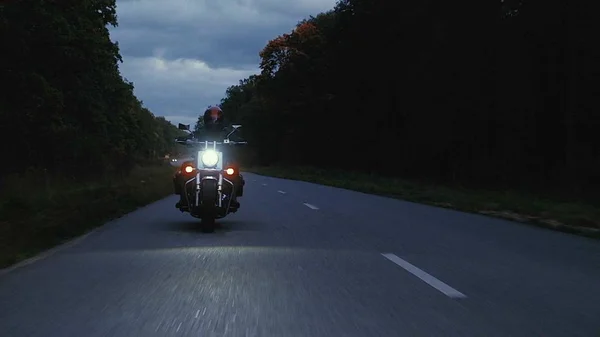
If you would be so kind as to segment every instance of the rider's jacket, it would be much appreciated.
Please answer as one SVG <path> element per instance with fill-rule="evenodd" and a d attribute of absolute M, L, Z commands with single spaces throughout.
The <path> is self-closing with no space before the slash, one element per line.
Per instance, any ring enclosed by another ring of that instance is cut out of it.
<path fill-rule="evenodd" d="M 218 128 L 202 128 L 196 132 L 195 136 L 198 141 L 223 141 L 229 131 L 227 127 L 223 126 L 219 126 Z"/>

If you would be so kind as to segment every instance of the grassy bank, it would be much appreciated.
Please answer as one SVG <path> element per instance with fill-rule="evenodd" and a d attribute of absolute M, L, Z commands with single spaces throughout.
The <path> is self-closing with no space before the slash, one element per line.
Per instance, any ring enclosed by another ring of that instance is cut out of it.
<path fill-rule="evenodd" d="M 139 207 L 167 196 L 173 193 L 171 178 L 175 168 L 165 165 L 151 165 L 135 168 L 128 177 L 84 183 L 76 183 L 57 178 L 50 178 L 40 181 L 29 175 L 10 177 L 0 193 L 0 268 L 6 267 L 77 236 L 81 235 L 111 219 L 116 218 Z"/>
<path fill-rule="evenodd" d="M 600 238 L 600 207 L 580 202 L 559 201 L 551 198 L 515 191 L 501 191 L 479 190 L 419 183 L 398 179 L 384 178 L 372 175 L 332 170 L 327 170 L 305 167 L 286 168 L 280 167 L 251 167 L 244 170 L 263 175 L 306 181 L 368 193 L 381 195 L 441 207 L 494 216 L 562 231 L 591 237 Z"/>

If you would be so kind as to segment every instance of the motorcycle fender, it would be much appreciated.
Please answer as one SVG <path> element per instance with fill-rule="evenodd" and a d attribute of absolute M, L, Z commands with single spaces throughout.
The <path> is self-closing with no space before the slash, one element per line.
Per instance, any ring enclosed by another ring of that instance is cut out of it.
<path fill-rule="evenodd" d="M 218 180 L 214 177 L 209 176 L 203 177 L 200 181 L 200 195 L 199 195 L 202 206 L 216 206 L 218 199 Z"/>

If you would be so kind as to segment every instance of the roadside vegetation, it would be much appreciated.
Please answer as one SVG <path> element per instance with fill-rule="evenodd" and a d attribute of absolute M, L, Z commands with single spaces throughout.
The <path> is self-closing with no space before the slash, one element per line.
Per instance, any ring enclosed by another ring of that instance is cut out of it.
<path fill-rule="evenodd" d="M 0 153 L 2 157 L 0 168 L 0 269 L 82 233 L 117 216 L 172 193 L 171 179 L 172 167 L 158 162 L 164 155 L 176 151 L 173 140 L 182 133 L 163 117 L 157 117 L 133 94 L 134 85 L 121 76 L 118 65 L 121 60 L 118 45 L 111 41 L 107 25 L 117 26 L 116 5 L 114 0 L 53 1 L 33 0 L 29 1 L 6 1 L 0 4 L 0 29 L 3 33 L 3 43 L 6 47 L 0 55 L 0 83 Z"/>
<path fill-rule="evenodd" d="M 135 167 L 126 176 L 84 181 L 68 180 L 61 176 L 53 177 L 45 177 L 32 172 L 10 177 L 7 184 L 0 194 L 0 269 L 83 234 L 94 228 L 150 203 L 163 198 L 173 193 L 172 183 L 170 179 L 175 170 L 171 165 L 158 163 Z"/>

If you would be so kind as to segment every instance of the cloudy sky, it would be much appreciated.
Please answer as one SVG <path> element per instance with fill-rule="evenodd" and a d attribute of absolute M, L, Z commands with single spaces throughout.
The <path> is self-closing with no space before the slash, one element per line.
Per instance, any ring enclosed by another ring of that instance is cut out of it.
<path fill-rule="evenodd" d="M 258 72 L 259 52 L 269 40 L 283 33 L 287 33 L 302 19 L 334 7 L 336 0 L 117 0 L 118 28 L 111 28 L 111 39 L 118 42 L 124 61 L 120 66 L 123 76 L 134 83 L 136 96 L 157 116 L 164 116 L 173 123 L 193 124 L 208 105 L 218 104 L 228 86 L 237 84 L 239 80 Z"/>

